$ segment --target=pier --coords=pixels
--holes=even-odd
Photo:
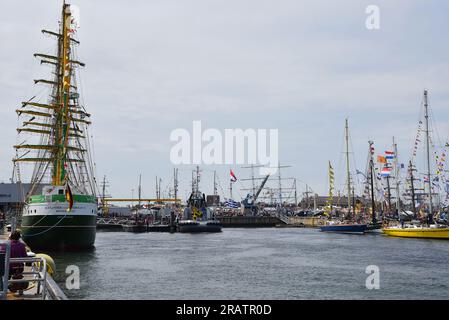
[[[294,216],[292,217],[281,214],[277,217],[284,223],[277,226],[292,227],[300,227],[317,228],[325,224],[325,220],[324,220],[319,217],[300,217]]]

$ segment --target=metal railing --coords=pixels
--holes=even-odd
[[[120,225],[125,224],[130,221],[134,221],[136,219],[132,218],[97,218],[97,224],[108,225]]]
[[[30,257],[25,258],[10,258],[10,263],[18,264],[22,263],[29,267],[24,270],[21,274],[24,277],[21,279],[12,279],[8,280],[8,285],[16,283],[27,283],[29,284],[34,282],[37,287],[35,293],[32,297],[41,297],[41,299],[45,300],[47,295],[47,266],[45,258]]]
[[[281,213],[279,213],[277,217],[283,222],[286,224],[290,224],[290,217],[288,217],[288,216]]]
[[[29,285],[35,283],[35,289],[32,295],[27,295],[27,297],[46,299],[47,297],[47,268],[46,259],[39,257],[10,258],[11,246],[10,241],[0,241],[0,275],[1,279],[0,284],[0,300],[6,300],[8,292],[15,284],[28,284],[26,288],[20,288],[16,290],[20,293],[25,290],[28,290],[34,288]],[[23,271],[19,273],[23,278],[18,279],[10,276],[10,268],[11,264],[18,265],[23,265],[24,267]]]
[[[8,241],[0,241],[0,300],[6,300],[8,288],[9,269],[10,251],[10,242]]]

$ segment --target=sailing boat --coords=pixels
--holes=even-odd
[[[38,54],[33,55],[41,60],[41,64],[51,65],[55,77],[51,80],[38,79],[33,82],[51,86],[51,93],[47,101],[37,102],[33,98],[27,101],[16,111],[23,122],[18,131],[25,141],[15,146],[16,156],[13,160],[20,181],[20,163],[33,163],[34,167],[31,179],[31,187],[25,198],[21,227],[24,241],[32,248],[91,248],[95,243],[97,207],[96,184],[93,172],[93,165],[89,149],[90,145],[88,127],[92,123],[88,120],[90,116],[81,104],[79,91],[76,82],[78,68],[85,66],[75,58],[75,46],[80,43],[74,37],[76,30],[76,22],[69,5],[64,2],[59,32],[42,30],[43,33],[55,37],[57,41],[57,55]]]
[[[427,179],[428,187],[428,197],[429,201],[428,203],[429,211],[427,215],[427,225],[407,225],[403,224],[399,226],[382,228],[384,233],[390,236],[414,238],[426,238],[445,239],[449,239],[449,228],[445,226],[436,224],[434,222],[434,216],[432,198],[432,185],[430,161],[430,145],[428,103],[428,94],[427,90],[424,90],[424,97],[423,101],[424,105],[424,109],[426,140]]]
[[[352,233],[364,233],[367,228],[367,224],[356,224],[351,221],[351,183],[350,176],[349,153],[349,130],[348,121],[346,118],[345,123],[345,130],[346,152],[346,160],[347,178],[348,198],[347,196],[348,204],[348,210],[347,221],[342,223],[331,221],[326,225],[320,227],[320,230],[324,232]]]

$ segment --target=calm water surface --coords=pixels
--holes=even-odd
[[[120,232],[97,232],[96,249],[87,253],[51,253],[57,265],[58,275],[55,279],[65,288],[65,270],[68,265],[76,265],[80,268],[81,284],[80,290],[64,290],[70,299],[76,299],[449,299],[449,241],[392,238],[382,235],[351,235],[322,233],[315,229],[270,228],[266,229],[227,229],[217,234],[186,234],[152,233],[136,234]],[[377,265],[380,270],[380,290],[368,290],[365,286],[366,275],[365,270],[368,265]]]

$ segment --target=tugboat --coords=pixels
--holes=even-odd
[[[182,219],[178,221],[177,226],[178,232],[185,233],[216,232],[221,232],[222,226],[219,220],[215,219],[214,215],[211,209],[207,207],[205,197],[198,189],[199,181],[199,167],[197,167],[196,174],[196,181],[192,183],[193,189],[191,194],[187,202],[187,206],[184,210]]]

